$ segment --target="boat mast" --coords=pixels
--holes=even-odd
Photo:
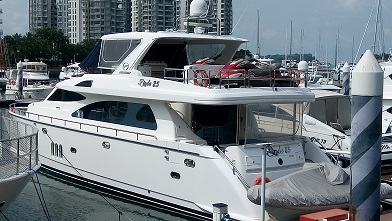
[[[290,23],[290,41],[289,56],[289,62],[291,68],[292,51],[292,20]]]
[[[375,55],[376,51],[376,45],[381,36],[378,36],[378,32],[380,31],[379,28],[380,24],[381,8],[381,0],[378,0],[377,7],[377,11],[375,27],[374,37],[373,48],[373,52]],[[381,53],[381,49],[380,47],[380,51]]]
[[[259,17],[259,10],[257,10],[257,54],[260,58],[260,38],[259,40],[260,36],[260,32],[259,28],[260,30]]]
[[[352,64],[354,64],[354,46],[355,38],[353,35],[352,40]]]
[[[0,25],[0,74],[3,75],[7,67],[6,63],[5,48],[3,44],[3,33],[2,22]],[[2,20],[2,14],[3,12],[1,8],[0,9],[0,20]],[[1,77],[3,77],[2,75]]]
[[[335,67],[337,67],[338,53],[338,49],[339,35],[339,31],[338,29],[337,39],[336,37],[335,46],[335,61],[334,59],[335,65],[334,63]]]
[[[301,42],[300,49],[301,47],[300,51],[301,49],[300,60],[300,61],[304,60],[304,54],[303,41],[304,31],[305,30],[301,29],[301,35],[300,33]]]

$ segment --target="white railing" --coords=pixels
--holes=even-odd
[[[164,69],[164,79],[182,82],[185,84],[192,84],[205,87],[218,86],[219,88],[223,87],[227,88],[234,87],[245,87],[258,86],[265,87],[288,86],[293,87],[299,85],[295,85],[295,82],[300,80],[298,76],[294,75],[280,76],[279,77],[275,71],[270,71],[262,72],[258,69],[251,69],[247,70],[243,69],[221,69],[212,73],[213,71],[200,65],[200,67],[193,67],[193,69],[189,69],[167,68]]]
[[[85,123],[74,121],[53,117],[27,112],[25,107],[16,107],[17,103],[15,103],[10,105],[10,111],[17,115],[23,116],[30,119],[38,121],[42,123],[47,123],[54,124],[58,126],[69,127],[75,129],[92,132],[99,133],[111,134],[111,135],[119,138],[123,138],[128,137],[127,135],[135,135],[133,136],[137,141],[142,137],[149,137],[157,140],[157,137],[154,135],[136,132],[129,131],[127,130],[123,130],[111,127],[99,126],[92,124]]]
[[[6,117],[2,117],[0,121],[0,179],[5,179],[21,173],[28,172],[33,170],[37,168],[38,162],[38,130],[34,127],[30,125],[15,121],[11,119]]]

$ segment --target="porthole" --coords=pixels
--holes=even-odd
[[[184,164],[188,167],[194,168],[195,167],[195,163],[194,160],[190,159],[185,159],[184,162]]]
[[[173,179],[175,179],[179,180],[180,178],[180,174],[176,172],[171,172],[170,174]]]

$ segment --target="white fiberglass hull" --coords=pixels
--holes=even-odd
[[[316,119],[310,116],[305,114],[304,117],[304,125],[302,133],[304,136],[308,136],[316,145],[321,146],[322,150],[324,147],[330,154],[334,155],[338,155],[347,159],[351,158],[350,157],[351,145],[351,136],[347,135]],[[387,142],[383,141],[381,147],[381,156],[382,164],[390,164],[392,161],[392,142]]]
[[[232,172],[228,173],[227,163],[220,158],[212,148],[205,147],[202,153],[198,151],[191,151],[186,143],[182,146],[176,142],[177,150],[170,147],[175,145],[171,142],[153,141],[151,137],[139,135],[139,139],[144,139],[143,143],[130,141],[125,139],[94,135],[97,128],[93,126],[84,128],[84,133],[76,130],[78,125],[67,122],[68,129],[35,121],[37,127],[41,132],[45,127],[47,134],[39,134],[39,150],[40,160],[43,168],[61,175],[65,178],[89,186],[94,190],[110,193],[122,197],[126,200],[141,202],[149,206],[162,208],[188,216],[205,219],[211,217],[213,203],[226,203],[230,208],[229,212],[231,217],[240,220],[257,220],[260,213],[260,207],[250,202],[246,197],[246,189]],[[196,163],[194,169],[183,164],[185,159],[189,159]],[[124,138],[135,134],[122,134]],[[64,157],[58,157],[61,150]],[[45,121],[44,117],[40,117],[40,122]],[[21,119],[17,119],[23,122],[32,123]],[[107,130],[107,134],[116,132]]]
[[[25,187],[30,180],[33,173],[34,172],[25,172],[13,176],[6,179],[0,180],[0,203],[3,202],[5,203],[0,208],[1,211],[4,211],[19,195]]]
[[[33,99],[42,100],[46,98],[53,89],[53,86],[41,85],[36,85],[38,86],[32,85],[28,85],[30,86],[24,86],[22,90],[23,96],[22,98],[27,99]],[[7,84],[6,89],[7,92],[5,93],[14,93],[18,92],[18,87],[17,89],[16,85],[11,85]]]

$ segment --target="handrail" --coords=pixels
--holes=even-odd
[[[220,69],[219,73],[228,73],[227,76],[222,77],[221,74],[217,77],[215,76],[211,76],[211,70],[202,65],[194,69],[167,68],[164,69],[164,79],[172,80],[177,81],[181,81],[185,84],[187,84],[191,81],[195,80],[195,77],[193,75],[189,76],[189,71],[204,70],[207,74],[209,78],[203,77],[197,79],[208,81],[207,87],[212,86],[211,79],[216,79],[217,84],[219,88],[225,87],[230,88],[231,84],[237,84],[242,81],[243,87],[251,87],[251,81],[269,81],[269,87],[275,87],[277,80],[290,82],[289,86],[294,86],[295,77],[293,74],[289,74],[286,76],[277,77],[274,71],[275,70],[267,71],[262,75],[257,73],[260,69],[248,69],[250,70],[242,69]],[[168,72],[172,71],[175,73],[180,72],[182,76],[180,77],[172,76],[168,76]],[[230,73],[241,73],[233,78]]]
[[[52,123],[54,119],[55,120],[63,121],[65,127],[67,123],[74,123],[79,125],[79,128],[82,128],[82,126],[88,126],[95,127],[97,132],[101,129],[105,129],[114,130],[116,133],[116,138],[118,133],[119,132],[123,132],[137,135],[137,140],[139,136],[144,136],[151,137],[157,140],[157,137],[154,135],[136,132],[118,129],[110,127],[100,126],[95,125],[91,124],[74,121],[62,119],[60,118],[52,117],[44,115],[32,113],[20,109],[20,107],[16,107],[15,105],[16,103],[10,105],[10,109],[12,109],[14,114],[25,116],[30,119],[30,115],[35,116],[37,116],[38,121],[40,117],[42,117],[49,118]]]
[[[247,183],[245,179],[235,165],[230,159],[220,148],[220,147],[215,145],[215,146],[212,147],[216,150],[217,150],[220,155],[224,155],[223,156],[230,164],[233,168],[233,174],[237,176],[243,185],[248,189],[250,188],[249,184]]]

